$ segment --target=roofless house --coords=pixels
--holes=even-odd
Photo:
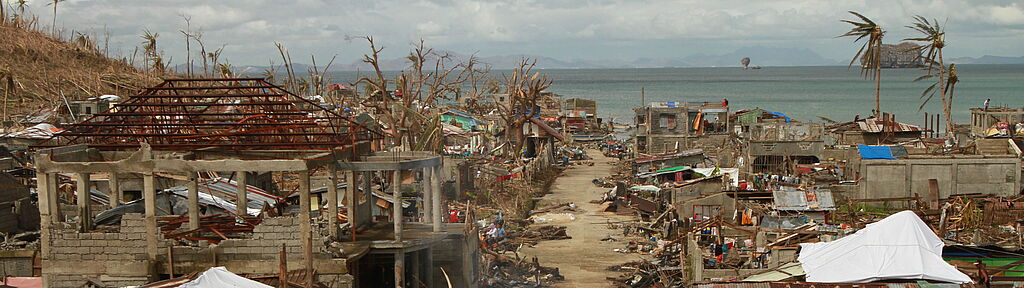
[[[260,78],[226,78],[218,79],[170,79],[70,128],[36,147],[35,157],[42,227],[42,261],[44,281],[50,287],[73,287],[93,278],[114,286],[137,285],[165,276],[205,271],[208,267],[223,266],[239,274],[278,274],[282,254],[291,269],[313,269],[319,281],[331,287],[362,287],[401,286],[416,279],[434,287],[434,266],[443,266],[465,284],[474,280],[474,267],[455,260],[475,252],[475,237],[464,237],[462,224],[441,223],[441,157],[431,152],[374,152],[372,143],[381,139],[381,132],[285,90]],[[91,216],[100,208],[90,204],[89,192],[94,186],[118,200],[125,189],[121,179],[141,177],[142,214],[125,213],[118,226],[96,227]],[[214,175],[233,179],[237,189],[231,223],[211,223],[198,207],[202,180]],[[242,217],[252,214],[248,199],[254,185],[283,197],[298,194],[298,206],[278,203],[274,210],[264,207],[260,217]],[[157,209],[160,190],[177,185],[187,186],[187,212]],[[59,203],[58,175],[74,175],[77,192],[74,206]],[[376,195],[392,198],[390,219],[375,223],[370,214]],[[311,177],[325,180],[327,188],[323,201],[311,203]],[[226,235],[217,229],[235,229],[239,226],[249,226],[252,232]],[[205,231],[219,235],[216,241],[191,241]],[[179,229],[168,228],[169,219],[184,219]],[[418,191],[417,196],[403,197],[402,188]],[[423,209],[403,210],[403,201]],[[289,283],[306,283],[307,279],[288,279]],[[393,275],[377,275],[388,270]]]

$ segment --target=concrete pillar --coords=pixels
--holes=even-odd
[[[236,171],[236,184],[237,182],[236,191],[236,211],[235,213],[239,216],[243,216],[247,215],[247,188],[246,190],[247,184],[248,172],[244,171]]]
[[[402,222],[402,203],[400,187],[401,185],[401,171],[396,169],[393,173],[392,185],[393,201],[393,215],[394,237],[396,242],[400,242],[402,239],[403,220]]]
[[[79,217],[80,231],[85,232],[92,229],[92,222],[93,222],[91,210],[91,199],[90,195],[91,185],[91,173],[77,173],[77,205]]]
[[[358,206],[359,198],[356,194],[357,190],[357,186],[355,172],[351,171],[346,171],[345,174],[347,185],[345,191],[346,193],[345,198],[347,202],[347,211],[348,221],[350,225],[350,230],[352,234],[352,241],[356,240],[356,233],[357,223],[359,223],[356,209]],[[368,179],[363,181],[369,181]]]
[[[326,201],[327,205],[328,231],[331,239],[338,239],[339,230],[338,225],[339,203],[337,187],[338,183],[337,174],[337,169],[334,165],[328,166],[328,185]],[[351,185],[350,181],[347,185]]]
[[[434,191],[431,200],[431,210],[433,210],[433,215],[435,215],[435,219],[432,223],[432,227],[434,232],[442,232],[441,218],[443,214],[441,211],[441,202],[442,194],[440,182],[441,176],[441,166],[437,166],[429,169],[433,170],[430,181],[432,188],[430,189]]]
[[[60,204],[59,185],[59,175],[55,173],[47,173],[47,177],[46,182],[47,189],[46,191],[49,195],[50,200],[49,202],[51,217],[53,223],[58,223],[64,220],[59,202]]]
[[[395,280],[395,287],[398,288],[404,287],[404,281],[405,259],[404,251],[399,249],[395,254],[395,261],[394,265],[395,275],[394,274]]]
[[[146,230],[146,240],[147,244],[146,249],[148,258],[147,259],[153,263],[157,260],[158,250],[158,240],[160,235],[158,230],[156,216],[156,197],[155,178],[152,173],[147,173],[143,175],[143,195],[145,212],[144,213],[144,218]]]
[[[421,186],[423,190],[422,201],[422,207],[424,214],[423,218],[425,223],[431,223],[436,221],[434,212],[432,208],[432,202],[433,194],[437,192],[432,191],[432,180],[431,176],[433,171],[431,167],[422,169],[423,175],[421,182]]]
[[[435,287],[433,280],[433,275],[435,267],[433,259],[433,248],[428,247],[422,250],[424,260],[422,264],[424,268],[422,270],[422,276],[421,278],[425,284],[426,283],[427,287]]]
[[[37,173],[36,178],[38,201],[38,206],[40,217],[41,232],[43,236],[43,241],[40,240],[42,256],[48,259],[48,255],[50,254],[49,235],[50,237],[49,229],[52,222],[49,202],[54,200],[49,193],[48,178],[54,175],[47,173]]]
[[[408,266],[411,273],[413,277],[414,281],[411,281],[409,286],[412,288],[420,288],[419,282],[427,280],[422,277],[422,272],[423,268],[421,254],[422,250],[411,252],[411,260]],[[417,281],[414,279],[418,279],[420,281]]]
[[[360,218],[365,220],[372,221],[372,205],[375,205],[372,200],[373,200],[373,179],[375,172],[371,171],[364,172],[363,190],[361,193],[361,197],[365,197],[365,199],[368,199],[366,207],[361,206],[356,211]]]
[[[298,191],[300,197],[299,212],[300,231],[303,246],[310,245],[311,232],[310,211],[311,204],[310,193],[310,175],[309,171],[298,171],[299,188]]]
[[[110,191],[108,197],[110,200],[110,207],[118,207],[119,203],[123,198],[122,190],[121,192],[119,177],[118,173],[114,172],[110,172],[108,179],[108,187]]]
[[[187,186],[188,216],[189,221],[188,223],[189,229],[194,230],[200,228],[199,203],[199,199],[197,177],[196,173],[190,171],[187,176],[188,180]]]

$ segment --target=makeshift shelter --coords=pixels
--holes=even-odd
[[[958,283],[970,283],[971,278],[944,261],[941,255],[944,244],[920,218],[913,211],[903,211],[871,224],[853,234],[834,241],[821,243],[802,243],[798,259],[806,273],[807,282],[844,283],[864,283],[882,280],[901,279],[919,279]]]

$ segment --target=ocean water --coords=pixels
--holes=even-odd
[[[646,101],[720,102],[727,97],[733,110],[749,108],[760,108],[784,113],[797,120],[809,122],[822,122],[818,115],[839,121],[850,121],[857,115],[868,116],[874,107],[874,81],[863,77],[857,67],[833,66],[810,67],[767,67],[757,70],[744,70],[738,67],[693,68],[540,70],[555,82],[549,90],[566,98],[577,97],[597,100],[600,117],[620,123],[632,123],[633,107],[641,106],[641,88],[645,89]],[[991,106],[1024,107],[1024,65],[958,65],[960,80],[954,93],[953,117],[959,123],[969,123],[969,108],[983,106],[984,99],[991,99]],[[895,114],[897,121],[918,125],[924,122],[924,113],[941,113],[941,101],[938,94],[920,111],[921,94],[931,81],[912,82],[925,71],[917,69],[886,69],[882,71],[881,94],[881,111]],[[347,83],[356,79],[356,72],[339,72],[332,75],[337,82]]]

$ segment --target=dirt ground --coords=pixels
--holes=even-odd
[[[587,150],[588,155],[593,158],[594,166],[578,165],[567,169],[554,183],[551,189],[552,194],[546,195],[536,207],[545,207],[555,204],[573,202],[579,207],[575,213],[576,219],[572,221],[557,221],[551,225],[567,226],[567,234],[573,239],[542,241],[534,248],[524,247],[521,252],[530,256],[537,256],[542,265],[558,267],[565,280],[554,287],[613,287],[606,277],[618,276],[618,272],[606,271],[607,267],[620,264],[638,259],[637,254],[625,254],[614,252],[615,248],[624,249],[626,239],[622,234],[622,229],[609,229],[608,222],[631,220],[634,216],[623,216],[603,211],[605,204],[594,204],[589,201],[600,199],[608,189],[599,187],[591,183],[592,179],[604,177],[613,173],[615,159],[603,156],[599,150]],[[609,236],[618,241],[600,241]]]

